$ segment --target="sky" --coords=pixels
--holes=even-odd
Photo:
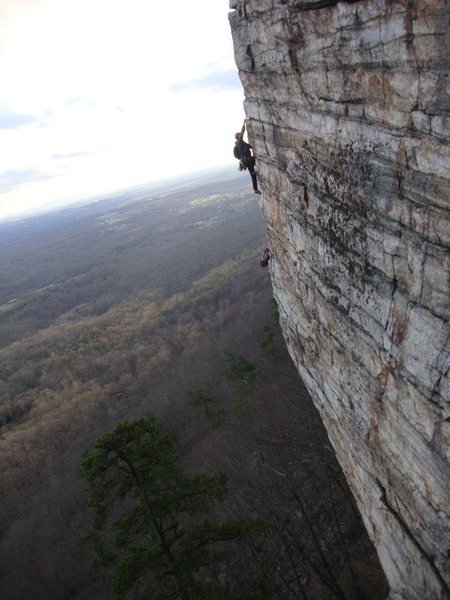
[[[0,219],[60,201],[93,197],[148,182],[228,164],[234,169],[232,151],[235,131],[239,130],[244,119],[243,94],[234,61],[230,28],[228,22],[229,0],[174,0],[158,2],[154,0],[0,0]]]

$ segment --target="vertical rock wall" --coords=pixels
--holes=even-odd
[[[450,2],[443,0],[363,0],[350,2],[326,0],[230,0],[230,17],[236,60],[244,90],[250,140],[256,150],[269,243],[275,256],[271,266],[273,285],[288,349],[321,414],[390,583],[393,598],[421,600],[449,598],[449,389],[449,354],[450,128]]]

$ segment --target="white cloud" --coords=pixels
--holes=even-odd
[[[0,129],[0,163],[5,170],[47,174],[52,178],[29,181],[0,195],[0,215],[33,205],[82,195],[86,196],[124,186],[232,162],[233,134],[243,118],[242,90],[231,84],[235,68],[227,16],[229,0],[196,0],[195,6],[183,0],[157,3],[144,0],[14,0],[2,5],[0,16],[0,37],[3,41],[0,53],[0,79],[2,83],[2,98],[13,123],[16,114],[18,128]]]
[[[241,84],[236,69],[218,70],[214,70],[201,77],[175,83],[169,86],[169,91],[179,92],[178,91],[197,89],[203,89],[217,91],[226,91],[241,90]]]
[[[26,114],[22,114],[15,112],[5,105],[0,104],[0,129],[15,129],[34,122],[36,121],[36,117],[34,115]]]

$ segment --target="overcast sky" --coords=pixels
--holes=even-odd
[[[0,218],[60,200],[92,196],[145,182],[230,163],[232,169],[234,132],[240,129],[243,118],[243,95],[233,57],[231,35],[227,17],[229,0],[174,0],[158,2],[150,0],[0,0]]]

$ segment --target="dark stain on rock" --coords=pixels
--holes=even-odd
[[[251,44],[248,44],[246,50],[246,54],[250,60],[250,62],[251,70],[254,71],[256,70],[255,59]]]
[[[308,192],[306,187],[304,187],[303,194],[303,199],[306,206],[308,209],[309,203],[309,199]]]

